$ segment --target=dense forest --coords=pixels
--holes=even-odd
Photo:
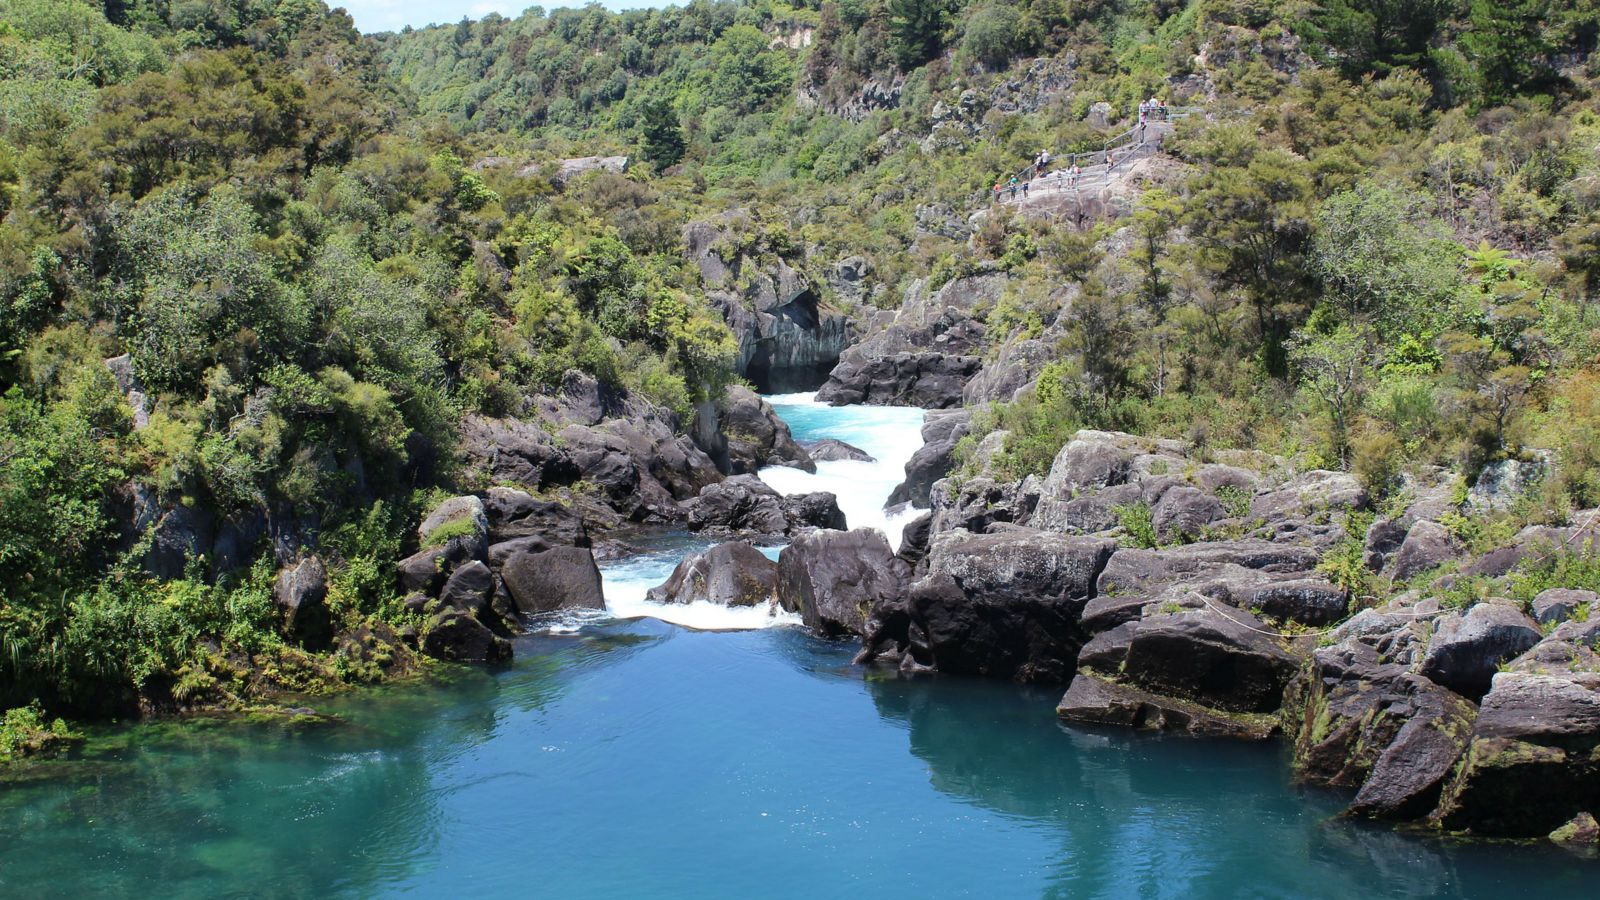
[[[721,1],[615,15],[595,5],[366,37],[322,0],[0,0],[0,704],[33,724],[40,710],[87,716],[246,698],[265,690],[374,679],[412,664],[381,636],[417,623],[391,582],[395,561],[416,549],[416,516],[461,483],[455,440],[464,415],[518,416],[575,368],[648,401],[687,432],[697,407],[736,379],[736,343],[682,244],[687,224],[742,209],[730,254],[783,259],[815,274],[860,257],[867,285],[822,299],[858,321],[970,272],[1006,272],[1004,295],[982,311],[991,347],[1048,336],[1052,349],[1022,391],[977,413],[1010,434],[995,467],[1015,477],[1043,473],[1073,430],[1096,427],[1283,454],[1305,468],[1351,469],[1380,498],[1422,465],[1470,475],[1491,462],[1542,452],[1560,464],[1519,521],[1554,520],[1600,502],[1600,112],[1594,101],[1600,6],[1585,0],[1016,0]],[[1119,218],[1074,226],[1023,216],[968,217],[988,204],[988,187],[1037,155],[1098,149],[1149,96],[1205,109],[1178,127],[1168,171]],[[286,632],[272,593],[279,567],[312,548],[327,562],[335,642],[313,646]],[[152,523],[190,519],[225,537],[199,556],[160,538]],[[564,177],[563,158],[629,155],[628,171]]]

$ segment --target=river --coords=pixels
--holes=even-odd
[[[518,641],[515,664],[500,670],[461,668],[433,681],[349,693],[316,703],[340,724],[159,723],[96,729],[86,758],[56,765],[51,776],[0,787],[0,896],[318,897],[423,896],[604,898],[903,897],[1592,897],[1600,867],[1551,848],[1452,843],[1338,819],[1342,796],[1294,787],[1284,748],[1098,730],[1059,724],[1051,712],[1060,692],[952,677],[910,679],[850,666],[853,646],[819,640],[767,611],[651,606],[643,597],[699,539],[665,534],[647,554],[605,566],[608,615],[559,621]],[[800,396],[772,398],[799,438],[835,436],[868,450],[878,463],[820,463],[818,473],[762,472],[783,490],[835,489],[852,524],[890,525],[879,507],[917,443],[917,410],[821,407]]]

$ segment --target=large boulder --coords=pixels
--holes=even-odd
[[[426,655],[443,660],[461,662],[497,662],[510,659],[512,654],[511,643],[494,633],[471,614],[457,609],[447,609],[437,614],[429,622],[422,637],[421,648]]]
[[[1457,556],[1458,552],[1448,531],[1439,523],[1429,520],[1423,520],[1413,523],[1392,559],[1392,567],[1389,574],[1396,583],[1405,582],[1422,573],[1433,569]]]
[[[467,495],[448,499],[435,506],[424,518],[417,531],[419,542],[424,547],[440,546],[452,540],[462,540],[473,558],[481,557],[487,547],[488,531],[488,520],[485,506],[479,497]]]
[[[1394,659],[1392,634],[1403,626],[1404,617],[1372,615],[1367,624],[1335,633],[1340,642],[1317,650],[1292,692],[1298,693],[1298,716],[1289,718],[1295,739],[1295,762],[1300,775],[1313,783],[1360,789],[1350,811],[1355,815],[1403,820],[1425,815],[1435,806],[1446,778],[1464,750],[1476,710],[1468,700],[1412,672]]]
[[[1281,707],[1284,689],[1299,668],[1299,657],[1288,648],[1285,640],[1248,613],[1234,610],[1226,612],[1211,607],[1160,612],[1119,626],[1095,636],[1080,652],[1079,666],[1162,695],[1193,701],[1216,710],[1237,713],[1272,713]]]
[[[710,447],[702,445],[723,472],[731,474],[752,474],[767,465],[787,466],[814,473],[815,463],[808,453],[794,441],[789,428],[765,400],[745,386],[737,384],[729,386],[714,411],[718,425]]]
[[[738,475],[704,488],[696,498],[684,504],[689,530],[697,532],[767,535],[793,534],[807,529],[822,528],[844,529],[845,515],[838,509],[836,496],[826,491],[785,497],[754,475]]]
[[[686,603],[705,601],[724,606],[755,606],[767,603],[775,597],[778,566],[748,542],[728,542],[686,557],[680,562],[666,582],[648,592],[647,599],[660,603]]]
[[[574,546],[589,546],[590,541],[584,521],[561,502],[539,499],[524,491],[506,487],[491,487],[484,493],[483,504],[486,512],[490,539],[495,543],[532,536],[538,536],[552,543]]]
[[[491,618],[490,602],[495,590],[495,577],[489,566],[481,561],[474,560],[460,566],[450,575],[441,588],[438,599],[442,606],[461,610],[472,614],[482,621]]]
[[[1537,625],[1517,608],[1508,604],[1491,602],[1475,605],[1465,612],[1441,618],[1418,670],[1420,674],[1467,697],[1477,699],[1486,693],[1499,666],[1537,645],[1543,636]]]
[[[1592,672],[1552,674],[1505,672],[1494,675],[1492,688],[1483,699],[1467,752],[1443,796],[1436,816],[1445,829],[1488,836],[1529,837],[1545,836],[1585,812],[1600,808],[1600,675]]]
[[[830,438],[825,438],[819,440],[804,442],[802,446],[814,462],[839,461],[874,462],[874,458],[865,451],[842,441]]]
[[[601,580],[591,549],[557,546],[538,552],[524,550],[511,556],[501,569],[500,575],[518,614],[531,615],[566,609],[605,609]]]
[[[933,484],[948,475],[953,465],[956,446],[967,435],[971,417],[970,411],[962,409],[940,414],[932,412],[927,416],[921,431],[923,444],[905,464],[906,479],[892,493],[888,501],[890,505],[908,502],[919,508],[928,508],[930,504],[930,492]]]
[[[913,586],[904,599],[875,608],[862,657],[863,661],[909,661],[944,672],[982,675],[1026,682],[1060,683],[1069,679],[1085,637],[1078,623],[1081,612],[1092,592],[1095,578],[1115,546],[1111,541],[1020,529],[981,536],[959,531],[937,536],[927,560],[927,577]]]
[[[284,633],[308,649],[322,649],[332,638],[332,620],[325,602],[328,590],[326,569],[319,558],[312,556],[304,559],[294,566],[282,568],[274,584],[273,598],[281,616]]]
[[[806,625],[824,636],[864,635],[869,611],[877,605],[893,600],[901,594],[907,574],[906,564],[897,559],[881,531],[865,528],[852,531],[816,531],[798,536],[779,556],[777,599],[785,610],[800,613]]]

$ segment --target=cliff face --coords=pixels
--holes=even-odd
[[[820,386],[852,339],[848,317],[824,306],[818,286],[809,276],[793,267],[783,253],[738,238],[753,223],[743,214],[737,212],[686,226],[684,237],[687,254],[700,270],[709,301],[722,315],[740,343],[735,369],[762,393],[808,390]]]

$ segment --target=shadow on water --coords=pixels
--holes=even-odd
[[[619,629],[594,636],[522,639],[516,664],[498,671],[464,668],[441,671],[424,682],[373,688],[313,701],[337,720],[252,722],[236,718],[143,724],[94,730],[81,758],[35,769],[0,791],[0,896],[301,897],[374,893],[375,886],[406,881],[412,867],[432,856],[444,828],[435,776],[492,739],[508,715],[541,709],[560,699],[566,686],[586,670],[636,652],[662,637],[636,629]]]
[[[1591,896],[1600,868],[1555,849],[1456,843],[1338,817],[1346,798],[1323,791],[1294,787],[1286,749],[1281,745],[1190,739],[1059,724],[1052,713],[1060,689],[1033,689],[951,677],[905,679],[888,672],[868,671],[864,681],[881,717],[904,725],[911,753],[928,764],[930,784],[945,795],[1054,831],[1061,843],[1045,895],[1053,897],[1227,897],[1250,896],[1373,897],[1505,897],[1537,883],[1540,897]]]

